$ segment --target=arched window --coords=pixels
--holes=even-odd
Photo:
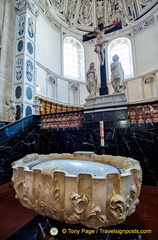
[[[112,58],[115,54],[119,56],[119,61],[121,62],[123,70],[124,70],[124,77],[127,78],[132,77],[133,75],[133,60],[132,51],[131,42],[129,38],[124,37],[120,37],[113,40],[109,45],[107,50],[108,56],[108,64],[109,74],[110,72],[110,66],[112,62]],[[110,77],[110,74],[109,75]]]
[[[74,78],[75,79],[83,81],[84,79],[84,72],[85,74],[84,65],[84,49],[81,43],[76,39],[72,37],[66,37],[64,40],[64,77]]]

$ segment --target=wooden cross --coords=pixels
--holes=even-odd
[[[107,79],[106,75],[106,71],[105,50],[105,45],[104,34],[109,34],[107,33],[113,32],[122,28],[120,22],[116,23],[115,23],[106,27],[103,27],[103,24],[99,25],[98,27],[94,29],[94,32],[91,32],[85,35],[83,35],[83,42],[85,42],[95,38],[97,38],[97,43],[96,43],[94,51],[98,54],[99,59],[100,63],[100,72],[101,80],[100,95],[106,95],[108,94]]]

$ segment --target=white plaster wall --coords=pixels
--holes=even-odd
[[[136,74],[137,76],[151,71],[157,69],[158,65],[158,27],[156,22],[155,24],[147,28],[143,31],[142,31],[134,37],[134,43],[135,59],[136,63],[135,66]]]
[[[98,57],[98,55],[94,52],[95,44],[86,44],[84,45],[85,47],[85,71],[87,72],[89,68],[91,62],[94,62],[97,73],[98,78],[100,81],[100,65]]]
[[[39,89],[37,93],[46,97],[47,96],[46,85],[46,71],[40,67],[38,66],[35,68],[37,69],[36,73],[37,71],[36,76],[36,84],[39,85]]]
[[[59,78],[58,81],[58,89],[57,91],[58,101],[64,103],[68,103],[69,101],[68,86],[68,82],[63,80]]]
[[[84,105],[83,104],[85,103],[85,99],[89,96],[89,94],[86,88],[86,85],[82,85],[84,84],[80,85],[80,104]]]
[[[144,99],[144,95],[142,83],[142,78],[136,78],[138,79],[131,80],[127,82],[127,88],[128,100],[129,102],[142,101]]]
[[[56,100],[57,99],[56,96],[56,84],[54,84],[50,83],[47,79],[47,84],[46,82],[47,88],[47,97],[52,100]]]
[[[40,15],[38,18],[36,25],[36,60],[45,67],[49,69],[55,73],[59,75],[61,75],[61,46],[60,33],[56,30]]]
[[[15,94],[12,81],[13,71],[13,63],[14,49],[15,19],[15,15],[14,2],[13,0],[7,1],[2,0],[1,2],[0,0],[0,18],[1,24],[3,24],[2,36],[1,37],[2,42],[0,42],[0,121],[5,121],[6,119],[6,112],[8,108],[8,106],[6,106],[6,100],[14,99]]]

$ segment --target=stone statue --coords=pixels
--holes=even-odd
[[[89,69],[86,74],[86,87],[90,95],[89,96],[89,97],[93,97],[97,95],[96,94],[97,80],[98,80],[96,71],[94,62],[93,61],[90,65]]]
[[[16,113],[16,106],[13,100],[8,100],[10,101],[6,101],[6,105],[8,105],[9,106],[6,113],[6,120],[10,122],[11,122],[15,121]]]
[[[119,57],[118,55],[114,55],[112,59],[113,59],[113,64],[112,62],[110,67],[111,71],[111,83],[114,89],[114,93],[120,93],[123,91],[121,90],[125,88],[124,77],[124,73],[121,63],[119,61]]]

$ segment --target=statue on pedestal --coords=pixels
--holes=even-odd
[[[111,71],[111,82],[112,86],[114,89],[114,93],[121,93],[124,88],[125,90],[124,74],[124,73],[121,63],[119,61],[119,57],[118,55],[114,55],[112,59],[113,59],[113,64],[112,62],[110,67]]]
[[[94,62],[93,61],[90,65],[89,69],[86,74],[86,87],[90,95],[88,96],[91,97],[95,97],[96,95],[96,90],[98,78],[97,75]]]
[[[6,113],[6,120],[9,122],[14,122],[15,121],[16,113],[16,106],[13,100],[8,100],[10,101],[6,101],[6,105],[9,106]]]

